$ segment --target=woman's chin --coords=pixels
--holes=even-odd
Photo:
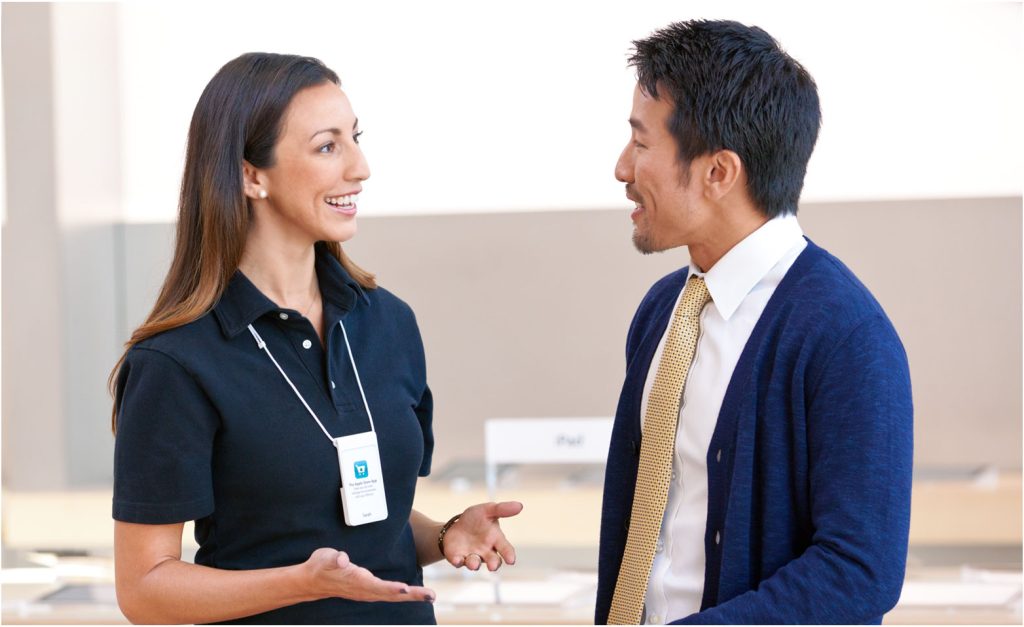
[[[354,217],[342,225],[335,225],[328,229],[323,240],[328,241],[346,242],[356,235],[358,228]]]

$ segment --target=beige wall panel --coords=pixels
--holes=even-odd
[[[417,313],[427,349],[428,374],[436,396],[437,461],[482,457],[482,421],[489,417],[611,415],[614,411],[624,369],[624,338],[631,316],[647,288],[659,277],[689,261],[684,249],[643,257],[632,248],[627,210],[420,217],[364,218],[348,250],[357,261],[378,274],[380,283],[408,301]],[[840,257],[875,294],[892,319],[905,344],[911,364],[916,410],[916,460],[918,467],[994,465],[1018,469],[1021,458],[1021,199],[1001,199],[809,204],[799,214],[807,236]]]

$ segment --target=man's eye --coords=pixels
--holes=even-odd
[[[319,152],[324,153],[332,153],[335,149],[335,144],[333,141],[325,144],[319,147]]]
[[[353,139],[356,144],[358,144],[360,136],[363,134],[363,131],[358,131],[353,135]]]

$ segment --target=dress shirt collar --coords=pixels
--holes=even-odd
[[[232,338],[243,330],[256,319],[269,312],[278,312],[284,310],[261,292],[240,270],[236,270],[223,294],[213,310],[223,333],[227,338]],[[342,313],[346,313],[352,309],[360,297],[369,305],[369,300],[362,287],[344,269],[336,258],[328,252],[320,242],[315,247],[315,269],[325,309],[329,303],[335,305]]]
[[[770,220],[730,249],[709,271],[703,272],[691,261],[689,275],[703,276],[717,310],[725,320],[729,320],[749,293],[781,259],[790,249],[801,241],[803,233],[795,215],[787,214]]]

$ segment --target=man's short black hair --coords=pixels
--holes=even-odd
[[[810,74],[764,30],[731,21],[694,20],[674,23],[641,40],[634,41],[635,51],[628,64],[636,68],[639,86],[654,99],[665,93],[675,105],[668,127],[677,142],[679,158],[684,167],[695,157],[722,149],[736,151],[746,168],[749,192],[758,209],[769,218],[796,211],[805,173],[820,127],[820,109],[816,86]]]

